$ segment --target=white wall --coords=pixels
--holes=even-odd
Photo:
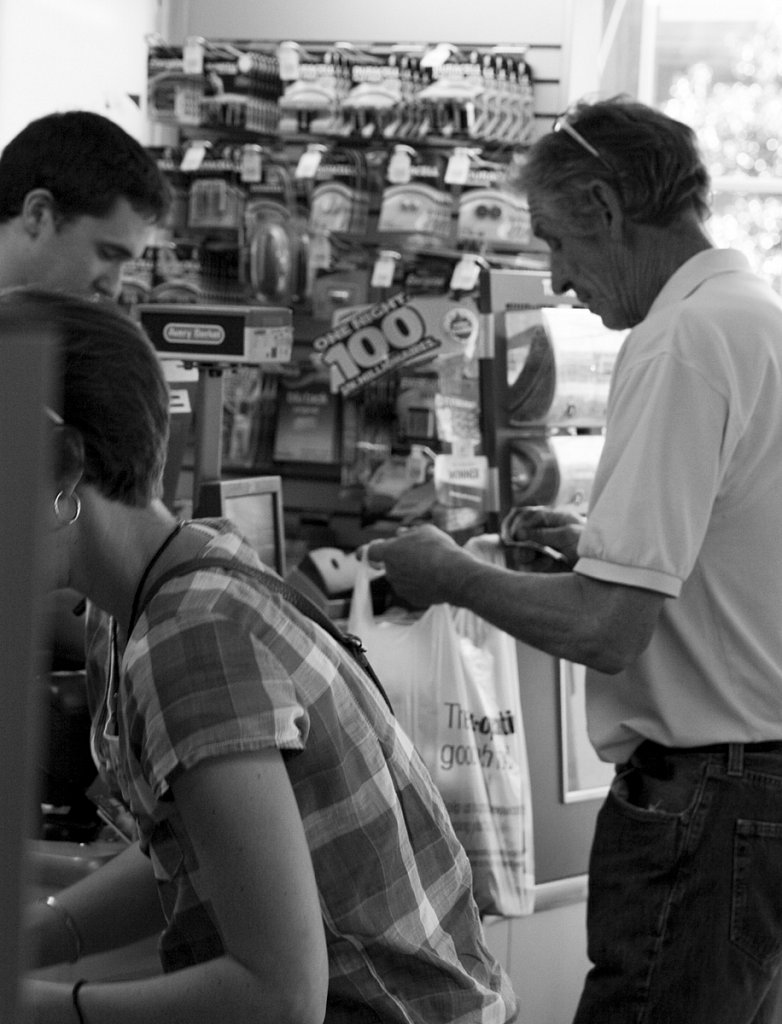
[[[143,142],[148,142],[145,113],[130,97],[136,94],[143,104],[146,88],[146,37],[159,29],[160,0],[0,0],[0,148],[33,118],[57,110],[84,108],[110,117]]]
[[[393,3],[379,3],[372,0],[290,0],[286,3],[260,3],[256,0],[168,0],[171,40],[181,42],[188,34],[214,38],[289,39],[300,41],[346,40],[382,43],[386,42],[521,43],[558,43],[562,39],[566,16],[571,0],[549,0],[545,3],[529,0],[454,0],[446,5],[430,0],[397,0]],[[580,5],[592,0],[575,0]]]

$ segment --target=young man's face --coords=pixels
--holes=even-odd
[[[150,218],[135,211],[126,199],[119,198],[110,212],[104,217],[81,215],[61,223],[50,217],[43,226],[28,254],[25,283],[60,291],[65,291],[90,297],[97,295],[114,298],[119,295],[121,266],[130,259],[140,256],[147,244],[151,230]]]

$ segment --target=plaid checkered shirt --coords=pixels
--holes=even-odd
[[[244,576],[207,568],[165,582],[142,614],[122,654],[104,618],[91,609],[88,618],[88,673],[91,695],[102,691],[93,723],[93,748],[103,772],[110,776],[138,821],[141,844],[152,860],[167,921],[160,946],[164,969],[173,970],[223,954],[222,942],[209,908],[197,895],[197,861],[171,796],[170,779],[207,758],[270,747],[281,750],[303,821],[319,890],[330,968],[328,1021],[384,1021],[411,1024],[501,1024],[515,1017],[516,999],[506,975],[487,949],[471,891],[471,870],[428,772],[377,691],[346,651],[294,608]],[[259,566],[255,554],[227,522],[211,521],[216,532],[201,554]]]

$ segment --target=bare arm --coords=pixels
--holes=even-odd
[[[75,959],[75,936],[66,922],[66,913],[78,934],[84,956],[119,947],[161,931],[164,920],[150,862],[135,842],[91,874],[56,894],[60,912],[39,902],[28,907],[26,913],[26,933],[32,966],[41,967]]]
[[[175,799],[193,844],[199,867],[197,883],[202,898],[207,899],[217,920],[226,951],[222,957],[154,978],[126,982],[90,983],[80,991],[80,1005],[88,1024],[213,1024],[229,1020],[235,1024],[288,1024],[320,1024],[325,1013],[328,973],[325,938],[312,865],[297,804],[279,751],[270,750],[209,760],[184,773],[173,786]],[[69,987],[55,983],[27,983],[34,1024],[58,1024],[73,1017]]]
[[[468,608],[512,636],[554,656],[581,663],[610,674],[621,670],[634,660],[649,643],[665,596],[643,589],[600,582],[573,573],[545,574],[518,572],[489,565],[466,553],[445,533],[432,526],[422,526],[392,540],[372,543],[370,553],[372,562],[383,562],[392,588],[407,601],[421,607],[444,602]]]

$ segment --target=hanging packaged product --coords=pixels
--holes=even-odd
[[[294,217],[286,206],[272,200],[254,199],[247,204],[244,216],[248,278],[253,297],[258,301],[278,305],[289,305],[302,286],[302,278],[300,254],[301,235]]]
[[[298,77],[287,84],[279,102],[281,114],[279,129],[281,134],[331,134],[336,132],[341,123],[341,103],[346,97],[351,87],[349,66],[342,55],[333,48],[317,57],[300,50],[296,71]]]
[[[448,242],[452,234],[453,199],[451,195],[427,184],[412,183],[389,186],[383,191],[377,227],[380,233],[420,234],[430,241]]]
[[[496,332],[507,352],[507,411],[510,425],[518,426],[535,423],[559,426],[592,428],[604,426],[610,381],[616,357],[627,332],[606,329],[599,318],[585,309],[562,306],[549,308],[509,310],[496,316]]]
[[[239,227],[243,213],[245,196],[243,191],[223,178],[208,177],[195,180],[190,187],[188,214],[188,228],[193,229],[218,229]]]
[[[539,248],[533,238],[526,201],[520,196],[497,189],[472,189],[464,191],[458,200],[457,239],[462,242],[494,250],[504,249],[516,251],[532,247]]]
[[[515,146],[530,143],[534,126],[533,91],[533,73],[525,58],[526,47],[508,49],[497,47],[491,53],[482,55],[472,54],[471,59],[481,64],[481,77],[483,89],[477,100],[472,137],[489,141],[506,143],[510,140]]]
[[[283,88],[276,54],[241,49],[227,43],[208,43],[203,60],[204,75],[208,86],[200,105],[200,124],[215,128],[223,127],[272,134],[278,130],[280,116],[279,101]]]
[[[147,112],[150,119],[157,123],[173,125],[198,125],[200,121],[200,103],[205,93],[206,83],[201,69],[194,73],[186,72],[183,47],[153,46],[149,48],[147,60]]]
[[[397,64],[371,58],[363,54],[351,68],[351,80],[353,85],[341,104],[347,131],[352,135],[367,139],[382,136],[386,128],[392,124],[402,98],[399,68]]]
[[[398,68],[400,87],[400,99],[395,114],[383,130],[383,136],[388,139],[411,140],[426,139],[431,132],[432,126],[427,107],[418,100],[420,92],[432,79],[432,70],[422,66],[422,56],[417,52],[395,52],[390,53],[388,60],[391,66]]]
[[[511,505],[516,506],[539,504],[550,505],[583,513],[587,512],[594,479],[604,442],[603,434],[589,434],[571,435],[564,434],[545,437],[522,437],[511,439],[506,453],[509,461],[508,472],[511,490]]]
[[[369,210],[368,174],[365,154],[348,147],[332,153],[324,150],[311,177],[312,189],[309,200],[309,229],[313,234],[326,235],[332,233],[364,236],[367,230]],[[302,177],[301,162],[296,175]]]
[[[401,292],[373,306],[348,315],[330,331],[313,341],[314,356],[329,369],[332,390],[346,396],[353,394],[370,383],[404,365],[429,358],[462,355],[474,344],[480,330],[480,322],[475,303],[469,298],[456,302],[444,296],[409,296]]]
[[[476,102],[483,89],[479,68],[468,62],[448,62],[439,69],[436,80],[418,93],[418,100],[430,109],[430,117],[433,133],[445,138],[459,138],[472,136],[475,118]]]
[[[438,382],[437,372],[413,371],[400,374],[394,406],[394,417],[397,443],[402,444],[418,441],[433,444],[438,437],[435,410]]]
[[[314,233],[349,233],[355,220],[354,208],[357,201],[357,195],[353,188],[341,182],[332,181],[317,186],[311,196],[309,226]]]

